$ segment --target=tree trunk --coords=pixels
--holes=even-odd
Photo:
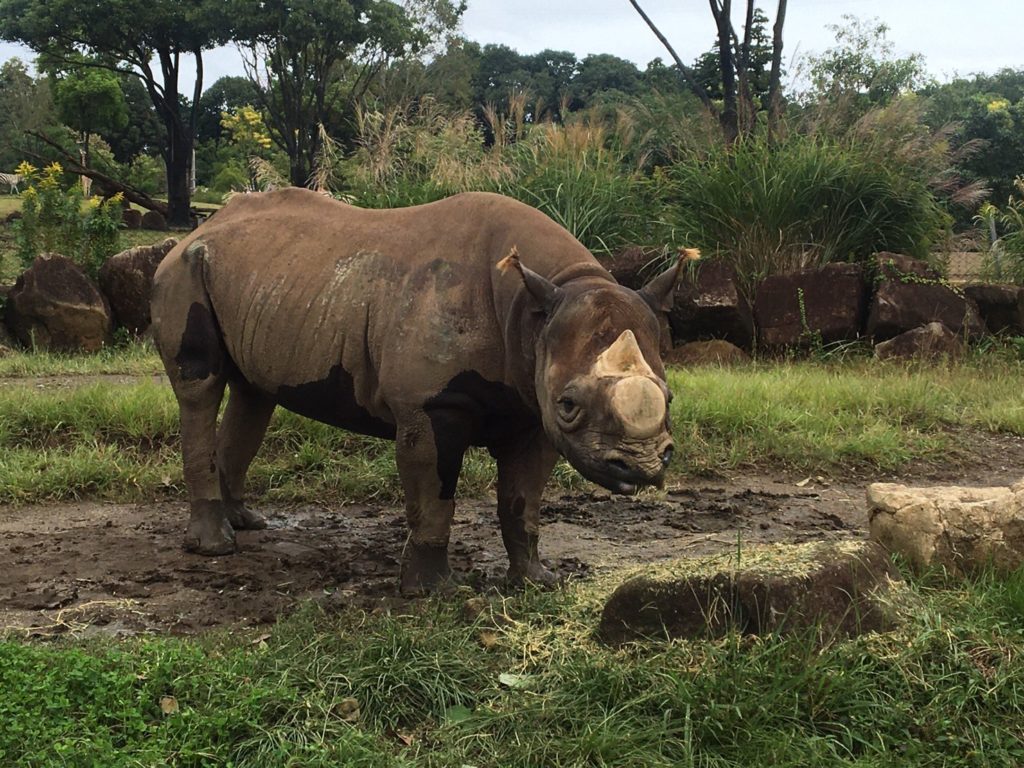
[[[730,144],[735,142],[739,134],[736,75],[731,36],[732,29],[731,20],[731,0],[721,0],[721,6],[717,6],[717,0],[711,0],[711,7],[717,23],[720,70],[723,93],[723,109],[720,115],[720,121],[726,141]]]
[[[783,46],[783,30],[786,12],[787,0],[778,0],[777,13],[773,29],[773,46],[768,98],[768,118],[769,134],[773,136],[782,113],[781,85],[781,65]]]
[[[174,127],[168,124],[169,142],[169,151],[166,160],[168,207],[167,222],[171,229],[190,229],[192,225],[190,206],[191,199],[190,178],[190,169],[192,149],[192,141],[179,124]]]

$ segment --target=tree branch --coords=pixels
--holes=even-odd
[[[77,157],[47,135],[36,131],[26,131],[27,134],[41,141],[59,153],[65,159],[65,168],[73,173],[90,178],[101,188],[103,196],[109,196],[119,192],[130,202],[135,203],[148,210],[157,211],[166,217],[168,213],[168,208],[166,204],[152,198],[144,192],[128,184],[119,181],[93,168],[88,168],[82,165]]]
[[[704,89],[700,87],[692,70],[684,64],[675,50],[660,30],[640,6],[637,0],[628,0],[631,4],[666,49],[692,92],[699,98],[705,107],[714,115],[718,116],[718,111]]]

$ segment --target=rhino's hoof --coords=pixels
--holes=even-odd
[[[228,521],[234,530],[259,530],[267,528],[266,520],[258,513],[250,509],[243,503],[239,501],[226,502],[226,513]]]
[[[226,518],[222,516],[219,520],[200,519],[191,521],[185,535],[183,544],[185,551],[208,556],[231,554],[237,550],[237,545],[233,528]]]
[[[407,548],[401,572],[400,590],[402,595],[408,597],[422,596],[442,591],[447,587],[453,585],[446,546],[419,545],[410,543]]]
[[[506,576],[507,585],[518,587],[528,584],[544,588],[554,588],[561,583],[562,579],[539,562],[530,562],[524,567],[518,567],[510,566]]]

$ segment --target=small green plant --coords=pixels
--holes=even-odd
[[[822,353],[824,346],[823,338],[820,329],[811,329],[808,322],[804,292],[802,288],[797,288],[797,296],[801,325],[800,341],[801,345],[809,348],[812,355],[818,356]]]
[[[975,220],[991,241],[984,263],[984,276],[992,281],[1024,284],[1024,176],[1016,178],[1015,185],[1020,197],[1011,195],[1005,208],[1001,209],[990,203],[985,203],[981,208]],[[1003,235],[996,235],[1001,230]]]
[[[118,250],[120,239],[120,226],[122,197],[119,193],[105,200],[94,198],[84,200],[80,189],[76,184],[66,189],[62,186],[63,168],[55,162],[40,170],[24,161],[16,170],[26,179],[27,187],[22,194],[22,217],[14,222],[15,241],[19,259],[26,268],[41,253],[58,253],[71,259],[95,279],[102,262]]]

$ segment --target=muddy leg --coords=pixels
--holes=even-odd
[[[410,532],[403,559],[401,574],[401,590],[403,594],[424,594],[435,590],[449,579],[448,545],[454,513],[454,496],[464,454],[469,445],[470,423],[460,412],[434,410],[428,419],[425,415],[399,427],[396,443],[397,466],[405,495],[406,511]]]
[[[190,499],[191,513],[184,541],[185,550],[207,555],[218,555],[234,552],[236,547],[234,532],[227,518],[225,507],[221,499],[219,475],[216,460],[216,419],[225,384],[222,376],[213,375],[201,380],[171,382],[180,407],[181,437],[185,480]]]
[[[223,418],[217,433],[217,454],[220,490],[229,522],[235,530],[265,528],[266,524],[262,517],[244,504],[245,479],[248,469],[262,442],[275,405],[271,399],[256,391],[248,383],[232,380],[229,385],[230,394]]]
[[[541,431],[537,431],[522,439],[490,448],[496,460],[498,472],[498,515],[503,539],[509,558],[508,581],[513,584],[528,581],[543,585],[552,585],[558,580],[540,561],[538,551],[539,513],[543,489],[559,456]]]

